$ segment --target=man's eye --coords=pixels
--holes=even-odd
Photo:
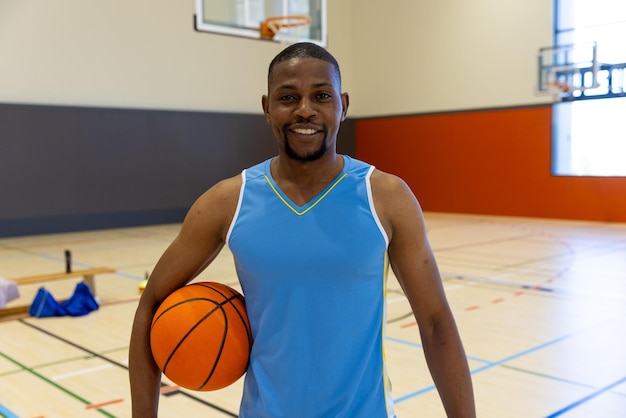
[[[295,96],[291,95],[282,95],[284,96],[280,96],[279,100],[282,101],[291,101],[295,100]]]
[[[327,93],[320,93],[316,96],[318,96],[318,100],[319,99],[325,100],[331,98],[331,95]]]

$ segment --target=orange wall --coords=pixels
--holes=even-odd
[[[551,171],[551,106],[530,107],[356,120],[356,156],[375,165],[380,169],[401,176],[414,191],[426,211],[622,222],[626,222],[626,178],[570,177],[552,176]]]

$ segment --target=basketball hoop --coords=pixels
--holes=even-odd
[[[560,93],[569,93],[573,91],[574,89],[570,87],[568,83],[566,82],[562,82],[554,80],[552,81],[547,81],[545,84],[548,88],[554,91],[558,91]]]
[[[267,18],[260,26],[260,36],[262,39],[273,40],[278,37],[279,42],[292,43],[297,42],[303,38],[312,22],[311,17],[302,15],[293,15],[291,16],[277,16]]]

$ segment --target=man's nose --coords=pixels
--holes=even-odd
[[[314,104],[312,100],[308,98],[302,98],[299,102],[296,111],[296,115],[303,118],[308,119],[317,114],[317,111]]]

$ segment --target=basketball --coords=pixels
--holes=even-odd
[[[175,384],[188,389],[200,391],[209,391],[223,388],[233,383],[241,377],[247,369],[252,342],[250,327],[245,307],[244,297],[237,291],[223,284],[212,282],[198,282],[183,287],[175,291],[164,300],[157,310],[153,318],[150,333],[150,344],[154,359],[161,371]]]

